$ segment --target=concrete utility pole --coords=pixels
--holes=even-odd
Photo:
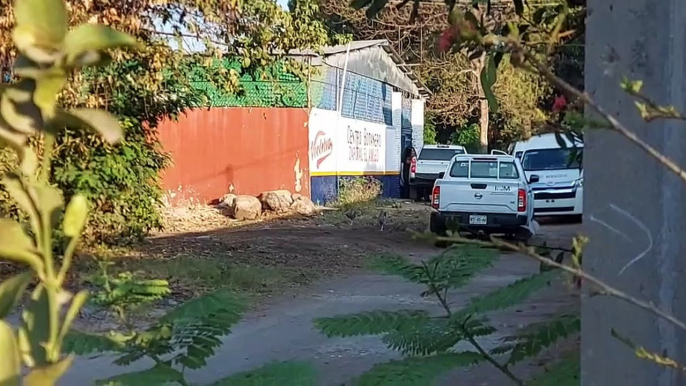
[[[648,301],[686,321],[686,184],[637,147],[619,135],[610,131],[594,131],[585,136],[585,199],[584,232],[591,240],[583,260],[585,269],[628,294]],[[671,105],[686,113],[686,0],[588,0],[585,70],[585,88],[596,101],[648,143],[679,164],[686,168],[686,123],[678,121],[658,121],[648,124],[641,119],[632,100],[618,87],[622,77],[644,81],[644,93],[660,104]],[[670,357],[686,366],[686,332],[648,312],[613,298],[599,296],[583,299],[582,310],[582,386],[667,386],[686,385],[686,376],[679,370],[668,369],[637,358],[630,349],[611,336],[611,329],[651,351]]]

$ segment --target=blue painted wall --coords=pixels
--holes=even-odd
[[[338,196],[339,181],[344,179],[353,178],[359,178],[363,176],[358,175],[354,176],[350,175],[339,175],[337,176],[317,176],[311,177],[311,190],[312,200],[318,205],[323,205],[335,201]],[[382,185],[382,197],[395,198],[400,197],[400,175],[374,175],[362,177],[371,177],[380,181]]]

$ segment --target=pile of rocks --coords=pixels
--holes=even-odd
[[[258,196],[227,194],[221,200],[219,207],[225,215],[229,216],[238,220],[254,220],[260,218],[264,212],[272,212],[276,214],[297,214],[305,216],[312,216],[317,212],[314,204],[309,198],[296,193],[292,193],[287,190],[276,190],[262,193]]]

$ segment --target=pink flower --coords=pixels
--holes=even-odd
[[[567,103],[567,102],[566,98],[562,95],[555,97],[554,104],[553,102],[552,110],[554,113],[558,113],[562,111],[566,107]]]
[[[438,40],[438,48],[439,52],[443,53],[449,51],[453,45],[456,40],[458,31],[453,25],[442,32]]]

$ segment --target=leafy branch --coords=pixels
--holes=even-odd
[[[633,350],[637,357],[657,364],[661,366],[675,369],[680,371],[686,373],[686,367],[678,363],[673,359],[655,352],[652,352],[643,347],[636,344],[629,339],[621,335],[614,329],[611,330],[611,335],[618,340]]]
[[[662,310],[651,302],[645,301],[630,295],[608,284],[584,271],[580,268],[576,268],[557,262],[537,253],[531,248],[514,244],[492,236],[489,241],[474,240],[457,237],[438,237],[437,239],[446,241],[466,244],[477,245],[484,247],[495,247],[512,252],[521,253],[537,260],[541,263],[551,267],[559,269],[594,286],[596,289],[595,294],[615,297],[628,303],[657,315],[678,327],[686,331],[686,324],[670,314]]]
[[[63,287],[88,216],[88,203],[83,195],[74,195],[65,207],[62,192],[50,185],[49,176],[55,135],[66,127],[93,130],[109,143],[118,143],[123,133],[117,120],[107,112],[87,109],[63,110],[57,106],[57,99],[70,74],[88,66],[101,66],[110,58],[108,51],[119,48],[135,48],[138,42],[130,36],[98,24],[83,24],[69,30],[67,8],[63,0],[17,0],[14,5],[15,25],[12,36],[14,44],[19,52],[13,70],[20,78],[17,82],[4,85],[0,91],[0,147],[10,147],[20,159],[19,168],[7,174],[2,180],[4,187],[28,219],[28,225],[7,219],[0,219],[0,257],[32,269],[0,283],[0,296],[4,318],[12,311],[33,279],[37,278],[38,282],[22,312],[21,324],[16,334],[6,321],[0,322],[0,340],[7,365],[0,367],[0,381],[7,385],[31,384],[52,385],[67,371],[74,357],[62,355],[62,347],[73,323],[88,298],[87,290],[72,294]],[[61,259],[54,254],[55,231],[59,226],[66,239],[67,246]],[[42,138],[42,161],[28,143],[30,138]],[[27,375],[22,376],[22,364],[30,369]],[[66,314],[61,312],[66,305]]]
[[[502,365],[481,346],[476,340],[471,332],[466,327],[468,321],[474,313],[479,311],[477,307],[467,307],[467,309],[463,309],[461,313],[469,315],[463,323],[456,324],[459,326],[459,330],[472,346],[481,354],[484,359],[504,374],[515,383],[518,385],[523,386],[524,382],[510,371],[506,365]],[[424,265],[425,269],[430,281],[429,287],[431,292],[437,297],[441,305],[445,311],[448,317],[452,319],[454,316],[447,302],[447,291],[441,292],[438,287],[434,284],[435,277],[433,272],[430,272],[425,263]],[[482,303],[492,306],[489,301],[489,298],[482,298]],[[478,301],[474,301],[472,304],[478,303]]]
[[[372,265],[379,272],[395,275],[426,287],[422,297],[435,296],[442,311],[440,315],[433,315],[422,310],[374,311],[315,319],[315,327],[328,336],[383,335],[382,341],[392,349],[399,351],[407,357],[401,360],[377,365],[358,380],[364,385],[419,384],[428,384],[441,373],[456,367],[472,365],[481,361],[489,363],[508,377],[515,384],[524,386],[524,381],[510,370],[510,362],[501,363],[497,357],[512,352],[511,357],[535,355],[543,348],[573,332],[546,335],[542,333],[535,335],[537,349],[523,348],[528,335],[522,335],[514,338],[522,347],[512,344],[495,352],[489,352],[478,342],[478,337],[490,335],[498,330],[487,323],[487,312],[506,309],[524,301],[555,278],[558,272],[552,271],[526,277],[507,286],[473,299],[464,307],[458,310],[453,310],[448,299],[450,289],[459,288],[467,284],[474,275],[490,267],[496,259],[497,253],[493,248],[483,248],[473,245],[463,245],[459,248],[451,248],[419,265],[399,256],[385,256],[375,259]],[[461,341],[468,342],[477,353],[457,352],[453,348]],[[526,334],[535,334],[529,330]]]

